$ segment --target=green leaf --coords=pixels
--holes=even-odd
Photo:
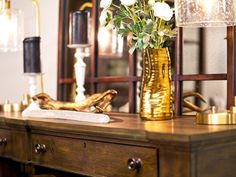
[[[134,45],[129,49],[129,54],[131,54],[132,55],[135,50],[136,49]]]
[[[123,37],[128,35],[129,32],[131,32],[129,28],[127,27],[123,27],[125,28],[118,29],[118,34],[121,34]]]
[[[122,21],[121,17],[117,16],[115,16],[113,22],[114,26],[118,27],[119,29],[121,25],[121,19]]]
[[[139,38],[137,42],[138,48],[141,49],[143,48],[143,42],[142,38]]]

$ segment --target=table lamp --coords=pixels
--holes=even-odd
[[[75,55],[76,61],[74,65],[76,82],[77,86],[76,91],[75,103],[81,101],[85,99],[84,91],[85,91],[84,85],[85,75],[86,64],[83,60],[84,58],[89,56],[89,53],[84,50],[90,46],[88,42],[88,21],[89,15],[88,11],[81,10],[70,13],[70,17],[69,36],[69,42],[68,47],[76,49]]]
[[[0,0],[0,46],[0,50],[6,52],[11,51],[15,51],[22,50],[22,43],[24,31],[24,22],[23,13],[21,10],[15,9],[11,9],[10,6],[10,0]]]

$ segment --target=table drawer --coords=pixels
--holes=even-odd
[[[32,135],[32,162],[38,164],[45,166],[63,170],[68,171],[84,174],[91,176],[99,176],[122,177],[157,177],[157,150],[154,148],[150,148],[135,146],[118,144],[76,139],[42,135]],[[128,169],[128,160],[129,162],[130,168],[135,168],[132,170]],[[141,165],[139,169],[140,163]]]
[[[11,143],[11,134],[9,130],[5,129],[0,129],[0,156],[7,157],[11,155],[11,147],[10,149]]]
[[[30,153],[29,145],[28,136],[27,132],[23,131],[11,130],[11,141],[12,145],[11,150],[12,157],[13,159],[18,161],[27,162],[29,158],[30,157],[28,157]]]

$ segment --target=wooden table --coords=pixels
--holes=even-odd
[[[78,176],[82,175],[93,176],[126,177],[233,177],[236,175],[234,171],[236,162],[236,126],[216,126],[196,125],[193,117],[188,117],[165,121],[142,121],[137,115],[116,113],[110,114],[111,120],[108,124],[98,124],[67,120],[55,119],[31,118],[23,119],[19,113],[0,113],[0,177],[29,176],[33,176],[47,172],[55,176]]]

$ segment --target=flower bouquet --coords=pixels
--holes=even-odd
[[[100,21],[100,25],[109,27],[117,30],[118,34],[121,34],[123,37],[128,36],[132,41],[129,52],[132,54],[135,49],[158,48],[163,48],[167,46],[171,38],[175,36],[176,32],[176,28],[174,28],[173,10],[171,9],[170,5],[163,0],[121,0],[119,5],[113,3],[112,0],[101,0],[100,5],[102,11],[99,19]]]

